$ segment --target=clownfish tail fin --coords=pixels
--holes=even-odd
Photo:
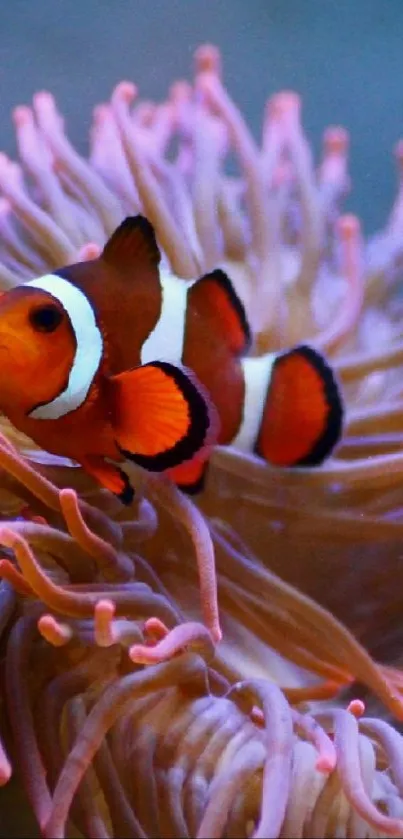
[[[104,247],[100,258],[107,262],[115,268],[126,273],[135,267],[137,271],[155,269],[160,264],[161,255],[157,243],[153,226],[143,215],[137,215],[125,219],[114,232]]]
[[[108,381],[112,408],[112,422],[117,446],[126,458],[151,471],[167,471],[191,459],[203,450],[207,452],[216,441],[218,433],[218,415],[206,391],[190,370],[166,362],[156,361],[115,376]]]
[[[237,356],[246,355],[251,343],[251,332],[244,306],[236,291],[232,282],[223,269],[216,269],[201,277],[192,287],[189,292],[189,303],[196,306],[205,317],[210,329],[217,331],[227,343],[231,351]]]
[[[273,366],[267,398],[255,451],[273,465],[289,467],[311,467],[319,465],[329,456],[340,439],[342,431],[344,410],[342,396],[332,370],[322,355],[310,346],[301,345],[277,356]]]

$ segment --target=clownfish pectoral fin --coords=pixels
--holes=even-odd
[[[227,274],[222,269],[216,269],[210,273],[203,276],[189,289],[189,303],[196,306],[201,313],[205,315],[209,328],[215,330],[227,343],[231,351],[238,356],[246,354],[251,342],[251,333],[244,306]]]
[[[133,268],[137,271],[155,269],[160,263],[161,255],[156,240],[154,229],[150,222],[142,215],[127,217],[114,232],[104,247],[101,258],[117,269],[126,272]]]
[[[116,465],[106,461],[101,457],[91,455],[86,458],[81,460],[81,464],[86,472],[90,475],[102,486],[117,496],[124,505],[130,505],[134,498],[135,492],[126,473]]]
[[[188,463],[183,463],[176,467],[167,471],[168,476],[173,480],[179,489],[189,495],[196,495],[204,489],[208,464],[207,460],[203,457],[196,457]]]
[[[216,412],[208,396],[191,371],[166,362],[153,362],[115,376],[108,383],[112,403],[112,424],[117,445],[124,456],[150,471],[165,471],[193,458],[195,454],[214,444],[218,433],[218,420]]]
[[[277,357],[274,363],[265,407],[259,435],[255,449],[256,453],[273,465],[301,467],[320,465],[330,454],[341,437],[343,418],[343,401],[332,371],[321,354],[309,346],[301,345]]]

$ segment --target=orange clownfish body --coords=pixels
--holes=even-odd
[[[316,350],[303,346],[284,353],[254,358],[247,357],[250,335],[244,308],[226,274],[220,268],[191,283],[178,278],[161,267],[159,251],[152,226],[143,216],[126,219],[111,237],[98,259],[66,267],[5,293],[0,299],[0,408],[14,425],[47,450],[76,460],[99,482],[130,504],[133,493],[126,475],[116,464],[127,458],[152,471],[167,471],[181,488],[195,493],[202,485],[211,445],[216,442],[254,452],[276,466],[317,465],[331,452],[342,431],[342,402],[330,368]]]

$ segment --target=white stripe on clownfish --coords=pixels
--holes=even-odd
[[[97,324],[92,306],[83,292],[67,280],[55,274],[47,274],[26,283],[26,286],[39,289],[48,293],[58,300],[69,318],[76,339],[76,349],[66,388],[51,401],[34,409],[30,415],[33,419],[55,420],[77,409],[85,401],[101,361],[103,350],[103,339]]]
[[[159,318],[153,330],[143,344],[141,351],[141,363],[144,364],[158,360],[168,361],[177,364],[182,363],[187,311],[187,297],[189,290],[197,280],[191,281],[179,278],[162,267],[159,272],[161,288],[161,309]]]
[[[229,445],[241,451],[250,452],[254,449],[261,425],[265,406],[268,394],[273,367],[277,354],[268,352],[265,356],[240,359],[243,370],[245,386],[245,391],[242,422],[236,435]]]
[[[188,281],[174,275],[168,269],[160,268],[161,294],[162,298],[160,315],[155,327],[142,346],[140,363],[144,364],[157,360],[165,360],[177,364],[182,364],[187,312],[188,294],[189,290],[198,280]],[[240,359],[243,371],[245,386],[245,392],[243,410],[243,418],[239,429],[231,444],[240,450],[247,452],[253,451],[259,432],[268,392],[274,362],[276,358],[276,353],[269,353],[259,358],[248,358]]]

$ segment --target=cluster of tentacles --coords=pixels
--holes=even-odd
[[[254,333],[256,353],[306,340],[325,351],[338,371],[347,400],[346,434],[333,459],[316,471],[285,472],[230,450],[216,450],[206,490],[197,507],[162,480],[136,474],[137,499],[130,511],[99,489],[73,464],[42,453],[1,419],[0,460],[0,603],[4,743],[0,755],[0,780],[5,784],[15,768],[44,837],[70,836],[72,821],[83,836],[403,836],[403,739],[386,721],[365,717],[363,702],[344,698],[365,687],[397,720],[403,720],[403,673],[391,664],[400,649],[401,573],[399,560],[402,526],[401,483],[403,327],[399,287],[403,224],[403,185],[384,231],[364,244],[357,218],[339,214],[342,200],[348,190],[348,135],[341,127],[326,130],[322,163],[316,170],[301,123],[299,98],[291,92],[278,93],[267,104],[261,145],[257,144],[222,85],[218,52],[207,46],[197,52],[194,84],[178,82],[162,105],[138,101],[134,84],[120,83],[108,103],[95,108],[88,160],[71,146],[51,94],[36,94],[32,107],[18,107],[14,114],[20,164],[0,155],[0,287],[7,288],[66,263],[94,257],[125,215],[143,212],[153,221],[165,258],[180,277],[193,277],[221,264],[228,271],[244,301]],[[216,581],[223,639],[215,648],[218,629]],[[227,174],[227,158],[237,167],[234,175]],[[374,660],[357,638],[377,652]],[[348,621],[353,634],[333,614]]]
[[[8,492],[29,502],[15,519],[3,520],[0,530],[3,557],[0,561],[5,700],[10,729],[5,739],[44,837],[65,837],[70,816],[84,836],[271,836],[332,835],[344,825],[348,835],[403,835],[403,739],[387,722],[363,716],[364,705],[357,699],[346,710],[325,703],[310,713],[308,703],[331,698],[355,679],[366,685],[399,717],[403,717],[403,680],[398,671],[377,665],[347,630],[326,611],[268,571],[219,523],[203,529],[200,513],[187,501],[181,517],[182,501],[174,488],[147,477],[136,510],[118,515],[115,500],[98,490],[91,505],[70,489],[61,489],[33,469],[4,438],[0,446],[0,464]],[[180,610],[172,588],[162,582],[160,570],[168,556],[170,564],[181,564],[183,596],[192,612],[192,589],[186,587],[187,567],[199,563],[203,579],[212,539],[216,546],[225,641],[216,651],[207,628]],[[5,784],[12,770],[4,745],[0,757],[0,778]],[[170,531],[163,523],[164,510],[177,526],[164,550],[158,541]],[[204,606],[208,600],[208,585],[203,580]],[[80,479],[81,495],[91,494]]]

